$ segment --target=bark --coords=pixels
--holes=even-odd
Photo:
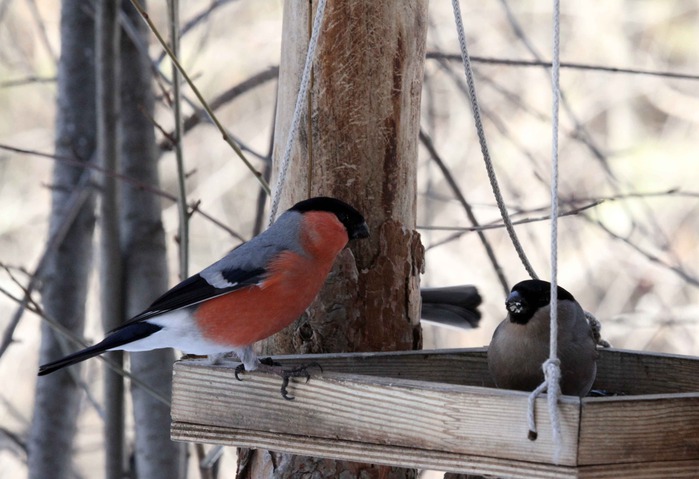
[[[82,0],[63,0],[62,5],[60,30],[62,50],[58,70],[55,150],[57,155],[75,157],[84,162],[91,161],[95,155],[96,133],[94,67],[95,63],[94,36],[94,17],[85,10]],[[72,449],[81,394],[69,371],[63,370],[38,379],[32,421],[28,441],[28,461],[29,477],[33,479],[53,478],[58,479],[72,477]],[[90,195],[82,205],[64,240],[48,259],[42,273],[43,284],[41,291],[44,312],[78,335],[82,335],[85,317],[85,307],[92,256],[92,242],[94,227],[94,197]],[[82,168],[56,162],[54,167],[49,239],[62,224],[72,192],[78,187],[85,172]],[[62,356],[65,352],[57,334],[43,323],[40,356],[40,364]],[[78,365],[72,370],[79,372]]]
[[[146,25],[128,0],[122,0],[122,11],[135,28],[138,38],[134,39],[123,35],[121,42],[121,61],[123,74],[121,79],[122,173],[157,188],[159,184],[155,134],[152,121],[154,105],[150,59],[143,55],[134,42],[148,43]],[[161,207],[159,198],[150,192],[122,182],[121,219],[125,285],[125,305],[127,316],[131,317],[143,311],[154,299],[167,290],[168,278],[164,229],[161,220]],[[135,453],[136,477],[152,479],[175,479],[184,477],[185,445],[172,442],[169,435],[170,421],[170,408],[133,383],[132,393],[135,430]],[[129,354],[132,374],[167,398],[171,398],[171,382],[174,353],[170,348],[149,352]]]
[[[421,346],[421,331],[419,325],[419,273],[422,268],[423,250],[415,228],[417,144],[427,16],[427,0],[408,2],[344,1],[328,0],[316,57],[311,95],[311,118],[302,121],[283,195],[282,208],[308,196],[327,195],[346,200],[365,214],[372,237],[355,243],[340,255],[323,291],[304,316],[288,329],[266,341],[261,348],[267,353],[306,353],[416,349]],[[300,471],[312,478],[359,477],[403,478],[417,476],[414,470],[293,456],[264,451],[242,451],[238,478],[273,478],[298,477]],[[283,151],[307,47],[309,12],[309,2],[287,1],[285,5],[282,58],[275,139],[275,161]]]
[[[98,148],[100,165],[107,171],[116,171],[119,163],[119,47],[120,30],[118,20],[120,2],[116,0],[99,0],[96,4],[96,81]],[[107,174],[102,177],[101,188],[100,223],[101,228],[100,245],[100,260],[101,314],[104,330],[108,331],[117,327],[124,321],[122,277],[122,262],[119,231],[119,204],[117,179]],[[125,469],[124,440],[124,385],[122,376],[105,366],[104,387],[105,423],[106,479],[122,479]],[[124,355],[120,352],[111,352],[104,355],[118,364],[122,364]]]

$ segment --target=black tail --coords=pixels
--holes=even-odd
[[[431,288],[421,288],[422,305],[421,318],[426,320],[463,329],[477,328],[481,316],[478,307],[482,300],[475,286],[458,286]]]
[[[105,347],[103,344],[106,340],[95,345],[67,356],[59,360],[40,366],[38,374],[40,376],[46,375],[64,367],[74,364],[98,355],[109,349],[109,346]]]
[[[104,352],[144,338],[162,329],[163,327],[143,321],[139,321],[125,324],[109,333],[105,339],[98,343],[85,349],[69,355],[59,360],[43,365],[39,367],[38,375],[42,376],[53,372],[64,367],[72,365],[98,355]]]

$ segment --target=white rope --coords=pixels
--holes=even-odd
[[[270,217],[269,224],[274,223],[281,198],[281,194],[286,178],[290,162],[293,145],[297,135],[303,110],[303,104],[306,98],[310,82],[312,67],[325,8],[326,0],[319,0],[313,25],[302,75],[293,115],[282,160],[278,171],[278,175],[273,192],[270,213]]]
[[[559,78],[560,66],[560,0],[553,0],[553,41],[552,64],[552,154],[551,199],[551,236],[550,240],[551,250],[550,331],[550,351],[549,358],[543,365],[545,382],[537,388],[529,397],[529,410],[528,414],[530,431],[529,435],[530,439],[536,438],[536,427],[534,419],[534,407],[536,397],[546,388],[547,398],[548,408],[552,429],[552,438],[554,445],[554,462],[559,463],[562,446],[562,438],[560,428],[558,401],[561,394],[560,387],[560,362],[558,358],[558,308],[557,288],[558,230],[558,175],[559,165],[558,148],[560,84]]]
[[[508,213],[502,196],[487,145],[480,109],[476,93],[474,77],[466,41],[459,0],[452,0],[452,3],[464,70],[466,76],[469,94],[476,128],[482,153],[490,183],[502,218],[511,241],[524,267],[531,278],[538,278],[525,253],[519,241]]]

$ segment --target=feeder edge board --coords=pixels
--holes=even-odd
[[[386,444],[417,449],[473,454],[544,463],[551,462],[553,447],[545,396],[537,400],[536,416],[539,433],[537,441],[528,441],[526,418],[528,397],[527,393],[468,386],[330,372],[313,375],[308,383],[292,383],[288,391],[297,398],[293,401],[284,401],[279,392],[281,381],[278,376],[258,372],[246,373],[241,381],[235,380],[233,367],[196,365],[182,362],[176,364],[173,387],[172,416],[173,422],[226,427],[264,432],[310,436],[332,441],[336,439],[375,444]],[[564,439],[560,459],[562,465],[576,465],[580,414],[580,398],[562,397],[559,406],[561,430]]]
[[[528,471],[551,467],[550,425],[543,401],[537,406],[537,418],[540,434],[539,444],[547,443],[545,451],[538,454],[517,450],[524,431],[512,429],[526,425],[525,412],[518,404],[516,417],[488,419],[485,426],[467,420],[466,431],[470,437],[474,426],[496,435],[496,439],[515,439],[516,445],[492,442],[493,438],[467,437],[461,441],[471,444],[462,449],[458,443],[460,431],[450,434],[449,427],[435,431],[428,415],[444,406],[441,394],[454,395],[450,401],[456,402],[460,393],[472,400],[482,394],[494,394],[496,403],[509,395],[514,404],[526,397],[525,393],[450,385],[493,386],[487,372],[486,348],[430,351],[388,352],[276,356],[286,367],[319,360],[325,369],[325,374],[314,373],[309,384],[292,384],[290,393],[313,400],[309,412],[332,417],[338,408],[344,419],[317,435],[317,419],[308,419],[309,411],[298,411],[299,401],[283,402],[279,394],[280,378],[259,373],[245,374],[243,382],[234,381],[231,374],[232,361],[229,366],[206,368],[201,361],[184,361],[177,364],[173,386],[173,439],[177,430],[226,426],[214,434],[211,442],[243,446],[262,438],[294,438],[289,432],[308,435],[303,442],[309,448],[298,453],[324,456],[323,451],[345,441],[359,450],[392,451],[391,464],[409,467],[418,460],[408,455],[463,461],[465,456],[472,463],[491,462],[509,464],[528,463]],[[579,467],[568,475],[553,477],[664,477],[699,477],[699,358],[643,352],[608,349],[600,351],[597,387],[622,386],[628,396],[583,399],[576,410],[564,415],[564,444],[570,448],[563,456],[563,465]],[[351,420],[353,414],[364,414],[366,406],[386,431],[401,424],[403,437],[399,441],[375,431],[373,418],[357,429]],[[501,403],[470,411],[473,416],[500,414],[503,408]],[[389,398],[388,408],[399,406],[404,415],[386,419],[386,408],[379,403]],[[303,423],[290,425],[287,418],[299,415],[313,426],[307,431]],[[444,411],[457,418],[469,409],[448,407]],[[291,452],[295,450],[265,442],[261,447]],[[401,395],[399,387],[386,397],[384,388],[395,389],[395,385],[409,386]],[[419,410],[416,428],[405,424]],[[222,430],[230,431],[231,442],[225,442]],[[331,457],[343,458],[342,445]],[[443,470],[450,469],[442,466],[426,466]],[[414,397],[411,387],[422,393]],[[426,437],[420,429],[427,426]],[[360,456],[347,459],[363,460]]]
[[[529,479],[696,479],[699,468],[699,461],[679,461],[575,467],[557,466],[470,455],[383,445],[377,445],[338,440],[329,440],[287,434],[269,433],[220,427],[173,422],[171,432],[173,440],[270,450],[285,453],[393,466],[436,470],[467,474],[481,474],[500,478]]]

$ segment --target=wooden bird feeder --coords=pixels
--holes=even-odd
[[[527,393],[495,389],[487,371],[485,348],[432,351],[289,356],[275,358],[287,366],[317,361],[324,369],[313,374],[310,381],[290,384],[289,392],[297,398],[290,402],[281,398],[279,377],[262,373],[245,373],[243,382],[234,379],[235,362],[214,367],[193,359],[175,364],[172,409],[172,439],[262,449],[312,456],[512,478],[699,478],[699,358],[615,350],[601,350],[595,388],[616,392],[618,396],[578,398],[563,395],[559,405],[563,443],[558,465],[553,463],[553,445],[545,397],[537,399],[536,414],[539,436],[536,441],[527,440]]]

